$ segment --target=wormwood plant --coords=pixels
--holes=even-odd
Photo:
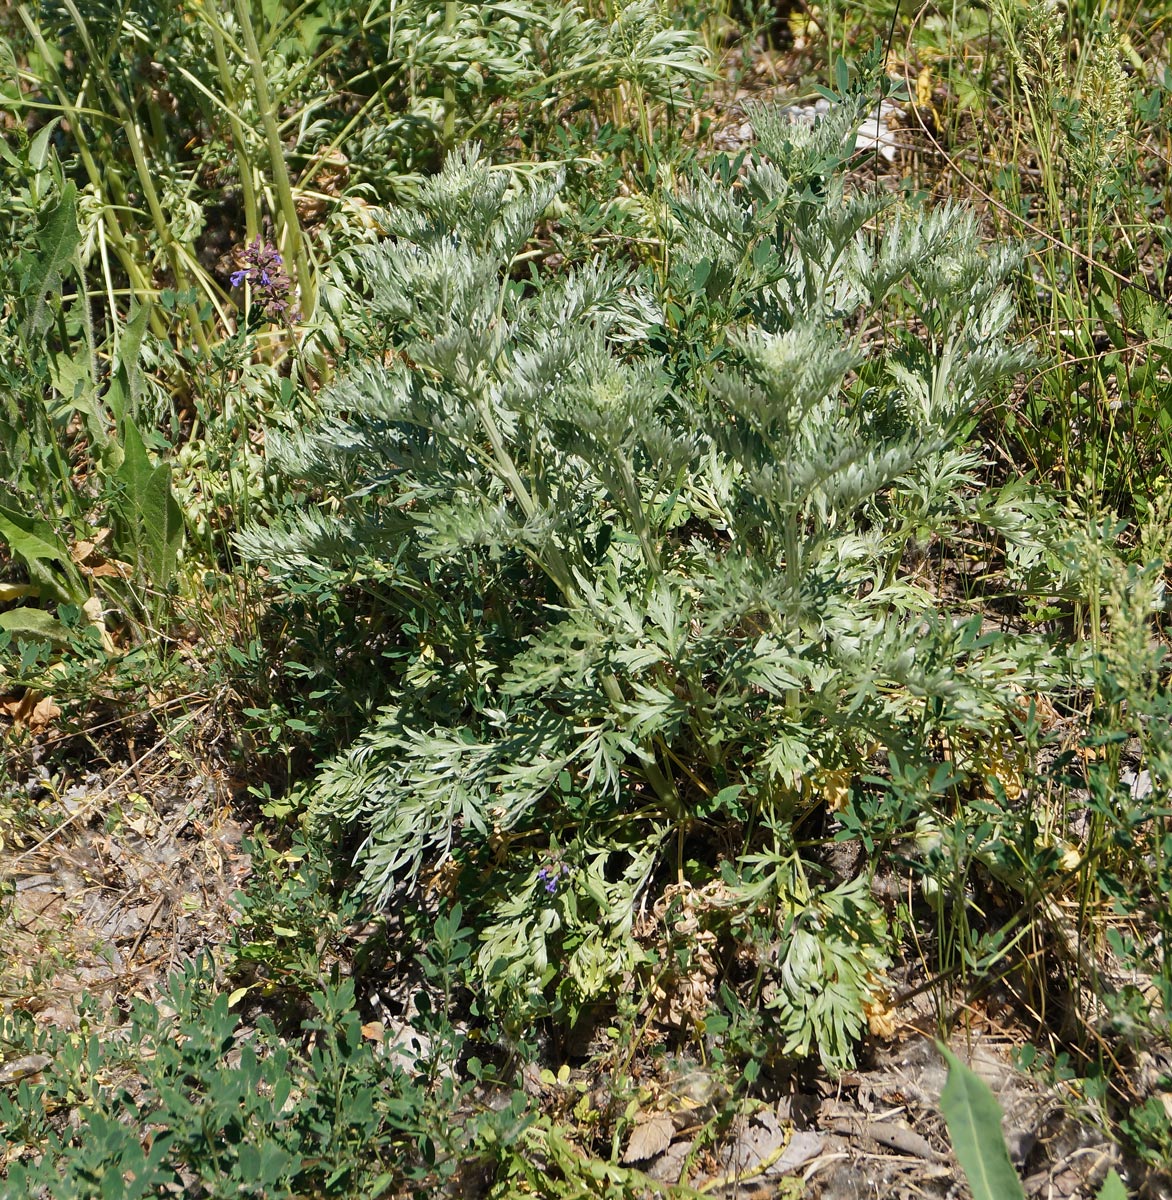
[[[241,545],[287,586],[364,593],[383,619],[370,652],[391,665],[391,683],[376,716],[355,743],[323,767],[311,789],[311,826],[351,840],[364,894],[380,904],[423,884],[459,899],[479,928],[478,989],[516,1014],[573,1013],[626,978],[644,978],[678,1021],[702,1016],[722,953],[718,930],[758,945],[753,1000],[771,1009],[781,1051],[844,1065],[882,981],[887,929],[864,878],[828,885],[800,848],[818,836],[825,805],[841,806],[856,771],[924,760],[935,735],[987,734],[1039,670],[1035,646],[1002,641],[941,596],[908,548],[932,544],[941,556],[981,523],[1023,567],[1041,551],[1035,508],[1021,490],[983,495],[963,430],[976,405],[1024,360],[1004,343],[1012,308],[1002,286],[1012,255],[980,251],[971,218],[951,205],[929,212],[845,188],[842,170],[867,101],[858,96],[810,130],[757,111],[758,148],[744,164],[723,162],[675,198],[657,275],[602,259],[560,277],[524,276],[519,258],[559,183],[522,184],[470,152],[451,157],[412,211],[392,214],[389,239],[352,259],[355,303],[367,307],[372,352],[328,391],[321,420],[298,436],[274,439],[270,464],[292,493],[284,520],[243,534]],[[654,913],[684,938],[657,939]]]

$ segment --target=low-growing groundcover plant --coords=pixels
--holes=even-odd
[[[558,275],[523,270],[520,257],[559,185],[525,183],[468,152],[452,155],[412,210],[386,214],[387,241],[350,259],[354,303],[367,309],[372,350],[320,397],[324,415],[300,435],[273,439],[269,465],[291,497],[283,520],[243,534],[242,548],[287,586],[364,593],[386,619],[371,653],[390,665],[388,691],[365,732],[321,769],[308,794],[311,829],[352,844],[363,894],[383,906],[416,891],[458,898],[480,934],[474,981],[488,1004],[522,1022],[544,1013],[566,1018],[640,979],[668,1021],[698,1025],[724,972],[770,1011],[778,1051],[842,1067],[883,994],[889,934],[866,877],[832,880],[802,848],[819,839],[826,808],[851,810],[852,783],[870,770],[869,818],[876,836],[894,836],[917,816],[901,783],[943,737],[960,746],[999,730],[1046,666],[1040,644],[991,634],[933,577],[951,550],[981,529],[1013,574],[1037,564],[1045,543],[1037,500],[1019,486],[982,490],[982,458],[964,442],[974,411],[1026,358],[1007,344],[1009,252],[981,250],[972,219],[953,205],[930,210],[846,185],[843,174],[867,100],[852,94],[813,129],[756,110],[757,147],[744,161],[724,162],[663,201],[664,238],[641,273],[604,257]],[[952,807],[961,794],[955,785],[926,801]]]
[[[98,1033],[105,1019],[93,1004],[82,1009],[80,1032],[36,1031],[27,1016],[0,1021],[0,1044],[33,1052],[15,1060],[30,1076],[0,1093],[0,1130],[5,1138],[7,1177],[0,1184],[3,1196],[53,1196],[55,1200],[172,1195],[199,1197],[374,1196],[399,1194],[408,1185],[427,1190],[455,1171],[460,1151],[475,1134],[475,1121],[459,1124],[451,1118],[471,1089],[440,1066],[459,1054],[461,1040],[443,1014],[426,1023],[428,1052],[413,1071],[391,1057],[392,1050],[361,1023],[352,980],[323,984],[313,992],[299,1029],[278,1029],[271,1018],[261,1014],[250,1028],[231,1007],[228,993],[215,991],[212,962],[203,957],[172,977],[162,1003],[135,1000],[125,1028],[111,1039]]]

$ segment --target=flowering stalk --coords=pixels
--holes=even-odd
[[[263,61],[255,35],[249,9],[249,0],[236,0],[236,8],[266,139],[271,172],[284,225],[285,254],[292,262],[297,276],[301,314],[307,318],[311,313],[314,305],[312,280],[303,251],[300,224],[296,209],[276,115],[266,80]]]
[[[290,320],[297,316],[296,310],[291,309],[290,303],[292,283],[284,267],[283,258],[274,245],[262,241],[259,236],[246,246],[242,256],[243,265],[232,273],[230,281],[233,287],[240,287],[247,282],[253,290],[258,301],[262,304],[265,317],[270,321]]]

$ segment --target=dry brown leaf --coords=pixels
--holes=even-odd
[[[50,697],[43,697],[38,693],[30,689],[21,696],[8,696],[0,697],[0,711],[9,716],[16,729],[27,728],[34,734],[40,733],[61,715],[61,710]]]
[[[84,539],[73,544],[70,550],[70,556],[77,565],[82,566],[92,559],[96,559],[99,563],[104,557],[104,545],[109,539],[111,535],[111,530],[107,528],[94,531],[93,539]]]
[[[70,551],[71,558],[85,576],[92,578],[112,577],[121,578],[130,578],[134,570],[131,564],[107,556],[102,549],[102,543],[109,537],[109,530],[100,530],[95,536],[94,540],[83,540],[74,544]]]
[[[129,579],[133,574],[133,567],[129,564],[120,560],[102,560],[95,566],[82,565],[81,569],[84,574],[92,578],[115,577],[113,578]]]
[[[622,1162],[626,1164],[644,1161],[656,1157],[665,1151],[671,1143],[674,1135],[674,1123],[670,1115],[662,1113],[640,1113],[635,1127],[631,1134]]]
[[[44,697],[36,702],[28,722],[30,730],[34,733],[38,733],[50,725],[61,716],[61,708],[49,697]]]
[[[780,1156],[783,1149],[790,1143],[792,1130],[789,1124],[781,1122],[774,1113],[767,1109],[754,1114],[748,1119],[741,1117],[734,1120],[730,1131],[734,1139],[722,1152],[721,1157],[723,1167],[735,1173],[755,1171],[765,1165],[773,1164]]]
[[[692,1139],[673,1142],[662,1155],[649,1165],[646,1173],[649,1178],[672,1185],[679,1184],[688,1156],[696,1143]]]
[[[1017,697],[1016,706],[1023,715],[1028,715],[1032,709],[1036,721],[1043,732],[1047,732],[1060,722],[1060,717],[1052,702],[1046,697],[1040,694],[1028,695],[1023,694]]]

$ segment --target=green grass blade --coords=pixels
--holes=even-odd
[[[941,1043],[939,1048],[949,1067],[948,1079],[941,1095],[940,1103],[957,1158],[969,1184],[975,1200],[1025,1200],[1024,1191],[1010,1159],[1001,1128],[1001,1111],[989,1087]]]

